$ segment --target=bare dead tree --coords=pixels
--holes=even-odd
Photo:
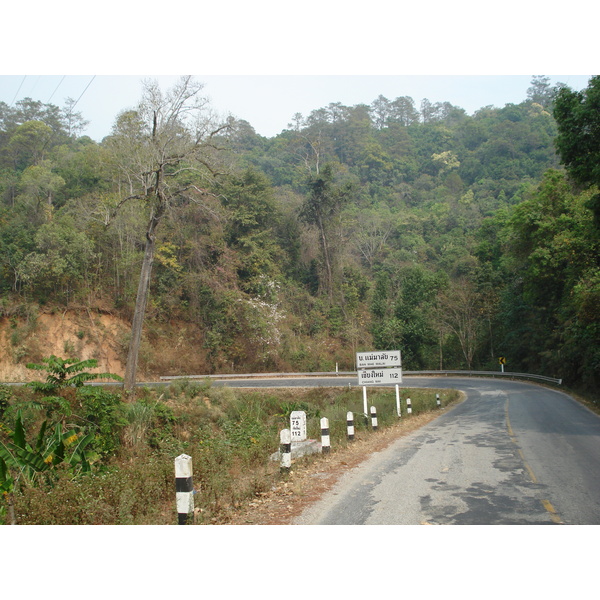
[[[451,283],[448,290],[440,294],[438,301],[438,317],[440,330],[445,329],[455,334],[460,344],[468,369],[471,369],[482,326],[482,318],[481,299],[470,282],[464,279]]]
[[[207,193],[202,182],[221,173],[218,157],[219,151],[215,139],[228,125],[219,124],[209,110],[207,102],[200,94],[203,85],[186,76],[164,94],[157,83],[149,80],[144,82],[142,99],[137,109],[121,115],[108,142],[119,176],[119,188],[128,192],[115,206],[114,214],[127,202],[136,201],[142,203],[148,214],[141,271],[139,280],[124,379],[124,388],[129,391],[134,389],[144,320],[149,294],[152,269],[154,260],[157,227],[168,212],[186,202],[202,202],[202,197]]]

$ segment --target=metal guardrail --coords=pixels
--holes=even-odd
[[[448,370],[444,370],[442,371],[404,371],[402,375],[430,375],[445,376],[449,375],[476,376],[506,377],[511,378],[519,378],[539,380],[560,385],[562,384],[562,379],[554,378],[546,376],[534,374],[508,372],[488,371],[470,371]]]
[[[333,372],[282,373],[227,374],[194,375],[180,376],[162,376],[158,379],[162,381],[168,381],[180,379],[231,379],[242,378],[246,379],[257,378],[278,378],[301,377],[316,377],[353,376],[357,376],[357,371],[337,371]],[[403,376],[443,376],[456,375],[474,377],[483,376],[531,379],[538,380],[559,385],[563,384],[561,379],[534,374],[491,371],[476,371],[472,370],[468,371],[458,370],[429,370],[427,371],[403,371]]]
[[[159,380],[165,382],[186,379],[248,379],[269,378],[314,377],[334,377],[338,376],[351,377],[358,377],[357,371],[335,371],[333,372],[280,373],[225,374],[184,375],[172,376],[160,376]],[[472,377],[501,377],[529,379],[537,380],[558,385],[562,385],[562,379],[533,374],[492,371],[431,370],[427,371],[403,371],[402,376],[449,376],[456,375]],[[89,382],[85,385],[100,386],[113,386],[122,385],[122,383],[108,382]],[[0,384],[17,386],[26,385],[22,382],[0,382]],[[135,385],[147,385],[140,382]]]

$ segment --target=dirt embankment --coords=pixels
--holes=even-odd
[[[82,360],[93,359],[98,360],[98,372],[124,373],[124,363],[123,342],[126,338],[129,328],[128,324],[113,315],[82,309],[59,312],[39,313],[35,317],[23,318],[0,318],[0,381],[16,382],[27,381],[37,378],[37,373],[26,368],[28,362],[38,362],[43,358],[53,354],[65,358],[77,357]]]

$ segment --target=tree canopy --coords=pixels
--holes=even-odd
[[[296,113],[287,129],[268,139],[256,134],[250,123],[232,117],[216,121],[199,83],[187,77],[165,92],[150,80],[145,83],[139,105],[116,116],[112,133],[99,144],[81,134],[84,119],[68,109],[27,99],[11,107],[0,105],[0,315],[15,315],[19,306],[108,306],[134,323],[130,343],[144,344],[142,321],[191,323],[203,332],[197,346],[207,370],[326,370],[338,362],[352,368],[354,352],[378,346],[402,350],[405,368],[498,368],[498,356],[507,357],[507,370],[540,372],[589,389],[597,388],[600,362],[598,233],[600,161],[600,77],[593,77],[580,93],[536,75],[522,103],[483,107],[471,115],[451,103],[379,96],[369,105],[328,104],[305,115]],[[40,361],[23,350],[20,361]],[[122,353],[135,355],[127,339]]]

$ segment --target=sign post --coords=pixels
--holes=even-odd
[[[371,369],[364,369],[359,372],[359,385],[378,384],[390,384],[394,385],[402,382],[402,370],[398,367],[389,367],[391,368]]]
[[[384,385],[388,384],[396,386],[396,393],[398,397],[398,384],[402,383],[401,353],[398,349],[393,351],[383,351],[361,352],[356,352],[356,361],[358,373],[358,385],[363,386],[363,401],[365,418],[368,419],[367,389],[366,385]],[[399,408],[397,413],[400,415]]]
[[[370,368],[393,367],[401,367],[401,356],[400,351],[375,351],[373,352],[358,352],[356,355],[358,369]]]

